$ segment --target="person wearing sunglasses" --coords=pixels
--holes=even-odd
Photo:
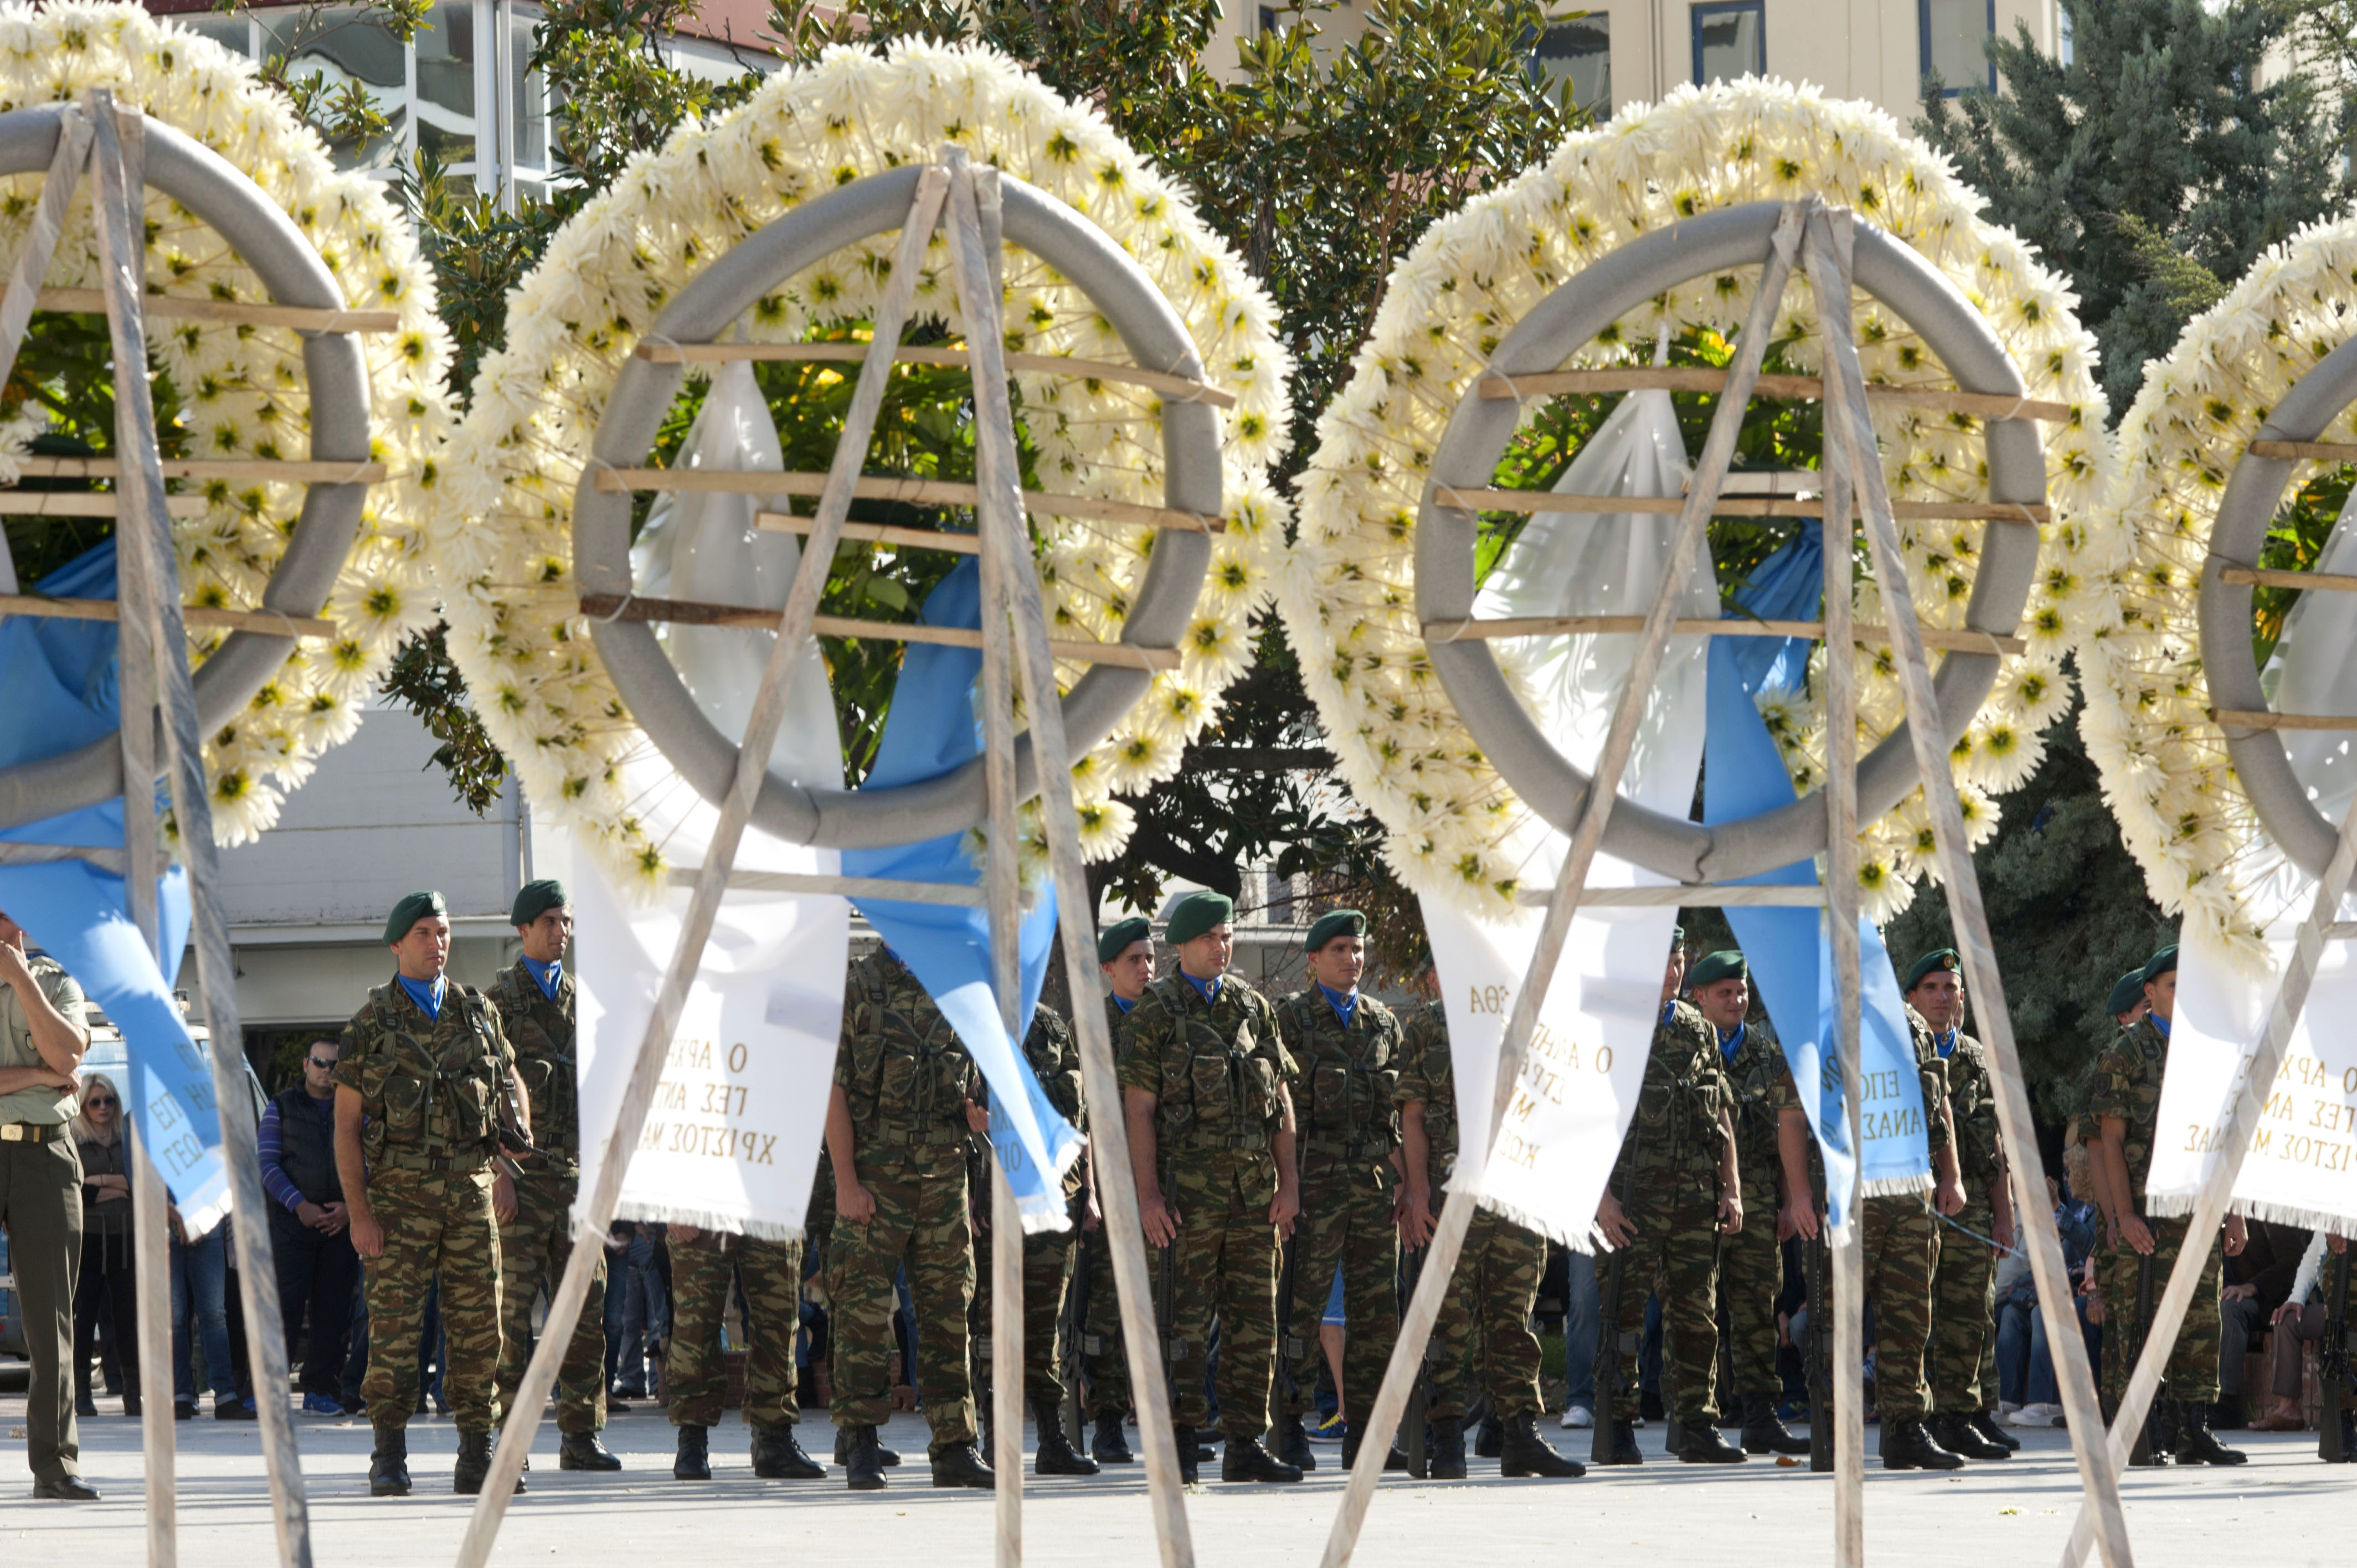
[[[78,1416],[97,1415],[91,1387],[91,1361],[102,1313],[106,1316],[112,1359],[119,1364],[124,1415],[136,1418],[141,1411],[132,1217],[131,1164],[119,1090],[107,1076],[92,1074],[84,1077],[79,1112],[70,1126],[82,1169],[82,1262],[74,1300],[74,1398]]]
[[[337,1417],[344,1413],[339,1392],[360,1262],[350,1234],[350,1214],[334,1155],[334,1074],[340,1042],[324,1037],[310,1041],[304,1053],[301,1080],[277,1095],[264,1112],[257,1137],[264,1186],[269,1197],[276,1279],[291,1362],[307,1316],[310,1332],[302,1380],[306,1413]]]

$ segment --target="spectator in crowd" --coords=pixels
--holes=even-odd
[[[334,1154],[332,1073],[340,1042],[323,1038],[311,1041],[305,1054],[301,1082],[279,1094],[264,1111],[257,1137],[263,1182],[272,1204],[270,1219],[276,1279],[291,1364],[307,1318],[310,1334],[302,1373],[303,1410],[319,1415],[342,1415],[340,1391],[352,1296],[361,1272]]]
[[[201,1348],[205,1375],[213,1391],[215,1418],[229,1422],[253,1416],[240,1391],[227,1305],[227,1262],[231,1224],[226,1219],[203,1236],[190,1239],[176,1207],[169,1214],[175,1413],[178,1420],[194,1419],[199,1407],[195,1380],[195,1350]]]
[[[619,1357],[617,1374],[610,1387],[615,1397],[649,1398],[653,1389],[651,1365],[659,1365],[670,1328],[668,1298],[656,1257],[656,1244],[663,1230],[660,1225],[642,1223],[636,1225],[608,1288],[608,1304],[620,1298],[619,1328],[608,1337]]]
[[[1600,1288],[1593,1254],[1567,1250],[1566,1289],[1564,1333],[1567,1396],[1559,1423],[1564,1428],[1585,1429],[1593,1427],[1595,1399],[1594,1362],[1600,1314]]]
[[[2026,1249],[2018,1247],[2000,1262],[1996,1283],[1997,1362],[2000,1389],[2000,1419],[2017,1427],[2053,1427],[2061,1423],[2059,1387]],[[2069,1273],[2074,1283],[2074,1307],[2092,1358],[2100,1355],[2101,1298],[2094,1294],[2089,1262],[2102,1222],[2098,1206],[2077,1196],[2079,1183],[2090,1180],[2086,1147],[2072,1137],[2063,1146],[2062,1162],[2067,1180],[2046,1177]]]
[[[2267,1320],[2273,1326],[2268,1358],[2269,1385],[2267,1406],[2250,1428],[2262,1431],[2299,1431],[2307,1424],[2300,1405],[2304,1344],[2322,1341],[2329,1326],[2330,1311],[2321,1298],[2322,1264],[2328,1252],[2336,1257],[2347,1249],[2344,1238],[2311,1233],[2284,1301],[2273,1308]],[[2357,1452],[2349,1411],[2338,1412],[2343,1426],[2344,1451]],[[2287,1227],[2272,1227],[2279,1248]]]
[[[119,1090],[107,1076],[93,1073],[83,1077],[80,1112],[70,1125],[82,1168],[82,1218],[80,1278],[73,1303],[75,1410],[82,1417],[97,1414],[90,1381],[94,1337],[102,1313],[110,1315],[121,1364],[124,1414],[135,1417],[141,1411],[137,1346],[130,1163]]]
[[[2289,1426],[2267,1423],[2279,1413],[2272,1409],[2257,1423],[2248,1422],[2243,1386],[2246,1356],[2255,1336],[2272,1323],[2287,1300],[2312,1233],[2304,1229],[2250,1219],[2247,1222],[2248,1239],[2242,1252],[2226,1260],[2221,1295],[2222,1334],[2219,1377],[2222,1396],[2212,1413],[2212,1429],[2233,1430],[2252,1426],[2263,1431],[2299,1430],[2303,1421]]]

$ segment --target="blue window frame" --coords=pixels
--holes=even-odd
[[[1691,10],[1693,79],[1697,85],[1765,73],[1764,43],[1764,0],[1716,0],[1712,3],[1696,5]]]
[[[1946,97],[1975,87],[1996,88],[1996,69],[1984,51],[1984,44],[1995,32],[1994,0],[1917,0],[1921,73],[1927,79],[1937,71]]]

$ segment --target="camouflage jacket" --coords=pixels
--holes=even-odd
[[[1087,1120],[1079,1050],[1072,1029],[1060,1014],[1042,1004],[1035,1006],[1033,1018],[1023,1043],[1024,1054],[1049,1101],[1079,1132],[1086,1133]],[[1073,1162],[1063,1180],[1067,1199],[1076,1197],[1082,1185],[1088,1163],[1083,1159]]]
[[[2115,1116],[2126,1122],[2124,1150],[2136,1210],[2141,1214],[2146,1183],[2157,1133],[2158,1112],[2170,1040],[2148,1014],[2122,1034],[2096,1061],[2084,1112],[2090,1142],[2100,1136],[2100,1118]]]
[[[1930,1026],[1911,1006],[1902,1004],[1910,1028],[1911,1044],[1917,1062],[1929,1152],[1935,1154],[1950,1145],[1950,1130],[1947,1119],[1941,1116],[1940,1109],[1947,1101],[1947,1064],[1939,1057]]]
[[[344,1027],[333,1081],[360,1094],[365,1119],[361,1147],[371,1167],[473,1169],[486,1164],[495,1149],[500,1102],[516,1059],[496,1005],[485,994],[448,980],[437,1016],[430,1019],[395,978],[370,992],[368,1002]]]
[[[916,977],[894,957],[881,949],[849,966],[834,1081],[846,1093],[858,1163],[931,1163],[966,1158],[970,1133],[963,1106],[975,1096],[981,1079],[964,1047]]]
[[[1153,983],[1128,1015],[1117,1073],[1124,1089],[1135,1088],[1157,1096],[1157,1150],[1165,1166],[1198,1158],[1214,1164],[1229,1151],[1264,1158],[1282,1121],[1281,1088],[1295,1075],[1270,1001],[1232,974],[1222,980],[1216,1003],[1207,1002],[1189,979],[1177,972]]]
[[[1790,1070],[1771,1026],[1763,1019],[1749,1019],[1730,1058],[1722,1043],[1720,1058],[1733,1096],[1732,1119],[1748,1210],[1759,1207],[1755,1200],[1773,1199],[1781,1165],[1778,1127],[1782,1105],[1797,1102],[1789,1089]]]
[[[1652,1036],[1635,1113],[1616,1163],[1611,1187],[1625,1199],[1640,1177],[1655,1175],[1709,1177],[1715,1192],[1724,1141],[1717,1117],[1733,1104],[1733,1090],[1726,1075],[1714,1028],[1691,1004],[1679,1000],[1667,1005]]]
[[[1357,1158],[1383,1158],[1399,1141],[1395,1099],[1401,1062],[1401,1025],[1395,1014],[1372,997],[1360,993],[1348,1026],[1315,983],[1275,1004],[1279,1036],[1294,1066],[1288,1083],[1296,1111],[1298,1147]]]
[[[1451,1173],[1458,1144],[1458,1125],[1445,1004],[1434,999],[1405,1010],[1402,1016],[1401,1066],[1394,1091],[1394,1104],[1421,1103],[1427,1150],[1426,1181],[1437,1190]]]
[[[485,993],[499,1010],[528,1102],[534,1145],[560,1158],[552,1163],[561,1174],[577,1174],[579,1147],[578,1101],[576,1047],[576,983],[570,968],[561,972],[556,997],[551,999],[521,959],[494,978]]]
[[[1960,1176],[1968,1203],[1988,1203],[2003,1175],[1995,1090],[1984,1045],[1959,1031],[1943,1062],[1943,1075],[1957,1149]]]

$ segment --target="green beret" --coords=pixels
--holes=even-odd
[[[1150,938],[1150,922],[1145,917],[1134,917],[1115,923],[1102,933],[1097,945],[1097,955],[1101,964],[1112,963],[1135,942]]]
[[[1748,962],[1739,950],[1722,950],[1699,959],[1688,972],[1687,981],[1690,987],[1696,989],[1730,978],[1749,978]]]
[[[2164,974],[2175,972],[2178,967],[2178,944],[2172,943],[2155,952],[2141,972],[2142,981],[2147,984]]]
[[[2136,1006],[2143,999],[2144,972],[2141,967],[2123,974],[2112,987],[2107,999],[2106,1013],[2115,1018]]]
[[[1359,910],[1337,909],[1321,916],[1310,926],[1305,943],[1305,952],[1315,953],[1336,938],[1345,936],[1363,936],[1366,929],[1366,918]]]
[[[1925,954],[1917,960],[1908,973],[1902,992],[1911,992],[1930,974],[1941,971],[1961,972],[1961,957],[1954,949],[1941,949]]]
[[[519,892],[511,907],[510,924],[521,927],[531,923],[549,909],[562,907],[569,902],[563,883],[553,878],[528,882]]]
[[[1218,926],[1231,923],[1233,912],[1232,899],[1210,890],[1198,890],[1178,899],[1170,907],[1167,926],[1167,940],[1175,946],[1202,935]]]
[[[386,920],[384,941],[390,945],[404,940],[418,921],[429,916],[447,916],[447,905],[439,891],[423,890],[405,895],[395,906]]]

